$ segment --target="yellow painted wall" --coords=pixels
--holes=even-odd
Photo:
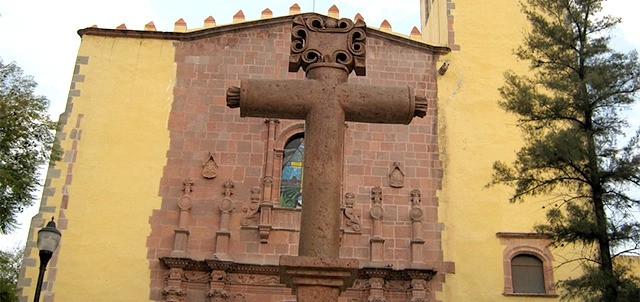
[[[521,43],[527,22],[516,1],[490,0],[481,1],[465,0],[454,0],[455,7],[451,12],[454,18],[455,43],[460,49],[440,58],[441,63],[448,60],[450,64],[448,71],[438,78],[438,103],[441,147],[444,172],[443,188],[439,196],[439,219],[444,225],[443,240],[444,260],[455,262],[456,273],[446,276],[445,288],[438,298],[443,301],[549,301],[550,298],[510,297],[504,296],[503,252],[505,247],[496,236],[496,232],[532,232],[533,224],[545,222],[544,200],[540,200],[514,204],[509,203],[510,190],[504,186],[484,188],[491,178],[493,162],[497,160],[512,162],[521,143],[521,136],[514,116],[504,112],[497,104],[500,99],[498,88],[504,84],[503,73],[509,68],[521,74],[527,71],[527,63],[517,62],[511,51]],[[567,267],[554,273],[556,281],[566,277],[571,269]],[[446,0],[438,0],[441,7],[446,6]],[[427,38],[438,34],[426,32]],[[552,251],[557,257],[562,251]]]
[[[167,122],[171,106],[175,72],[173,41],[124,38],[107,38],[85,35],[77,56],[89,57],[88,64],[80,66],[80,74],[85,75],[84,82],[75,83],[82,95],[73,98],[73,107],[64,130],[68,137],[61,145],[67,153],[73,147],[68,135],[76,125],[79,115],[83,115],[80,125],[81,139],[77,141],[79,150],[73,168],[72,184],[68,186],[69,204],[64,214],[68,220],[68,228],[63,231],[62,243],[58,251],[56,279],[53,290],[56,301],[112,301],[112,295],[117,292],[119,297],[127,297],[128,301],[149,301],[149,274],[146,243],[150,231],[149,218],[153,210],[160,207],[161,199],[158,195],[159,184],[165,164],[169,141]],[[52,180],[51,186],[55,188],[55,194],[48,203],[59,208],[68,163],[61,162],[56,166],[62,170],[60,178]],[[37,278],[37,269],[30,269],[27,274],[34,286]],[[31,300],[35,287],[22,290]],[[112,175],[126,175],[116,179]],[[32,251],[37,256],[37,248]]]

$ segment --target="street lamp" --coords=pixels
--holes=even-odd
[[[39,273],[34,301],[35,302],[39,301],[43,280],[44,275],[46,267],[54,252],[58,246],[61,238],[61,232],[57,229],[54,221],[52,216],[51,222],[50,220],[45,227],[38,231],[37,246],[38,244],[39,252],[40,264]]]

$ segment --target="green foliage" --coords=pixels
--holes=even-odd
[[[605,287],[607,278],[600,269],[592,265],[583,265],[584,273],[580,277],[561,281],[558,285],[562,288],[566,289],[567,293],[563,296],[563,300],[582,301],[587,302],[610,301],[605,298],[601,289]],[[640,287],[638,287],[640,280],[637,276],[632,275],[628,268],[624,265],[617,266],[614,273],[616,288],[618,293],[618,297],[617,301],[624,302],[640,301]]]
[[[637,193],[640,186],[640,132],[630,131],[622,112],[637,103],[637,94],[640,89],[640,66],[636,52],[624,54],[608,48],[608,31],[619,23],[619,19],[600,15],[602,0],[527,0],[521,7],[531,26],[522,46],[514,52],[518,59],[531,62],[530,73],[521,76],[511,71],[505,72],[505,85],[499,89],[502,99],[499,104],[502,108],[518,117],[518,126],[522,131],[525,144],[517,153],[516,161],[510,164],[502,162],[494,162],[494,175],[489,185],[505,184],[513,188],[512,202],[522,201],[529,196],[543,196],[553,201],[547,206],[547,224],[536,226],[535,230],[551,237],[555,245],[578,244],[584,247],[583,263],[585,274],[578,278],[561,282],[561,287],[565,289],[565,298],[596,297],[594,301],[623,301],[628,293],[637,292],[640,284],[636,278],[626,278],[625,271],[614,265],[615,251],[636,252],[640,246],[640,226],[634,216],[640,208],[640,201]]]
[[[22,262],[24,249],[17,246],[7,251],[0,251],[0,301],[5,302],[18,302],[17,293],[17,284],[19,276],[20,268]]]
[[[0,59],[0,233],[6,234],[15,228],[16,222],[16,214],[22,212],[24,208],[33,204],[33,198],[32,193],[38,188],[38,168],[50,159],[55,160],[59,158],[59,151],[54,146],[54,131],[57,124],[49,119],[47,112],[49,102],[44,96],[35,96],[34,91],[36,84],[31,77],[23,75],[21,68],[14,63],[4,64]]]

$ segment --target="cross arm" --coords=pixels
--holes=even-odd
[[[313,104],[312,95],[320,95],[321,88],[316,81],[302,80],[242,80],[239,87],[230,87],[227,91],[227,106],[231,108],[236,108],[240,107],[240,115],[243,117],[258,117],[271,118],[294,119],[304,119]]]
[[[345,113],[345,120],[356,122],[396,124],[409,124],[412,120],[414,116],[425,117],[427,108],[427,99],[415,95],[412,88],[408,86],[402,87],[379,86],[352,84],[345,83],[340,85],[338,89],[338,95]]]

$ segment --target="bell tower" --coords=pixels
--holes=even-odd
[[[448,6],[453,0],[420,0],[421,26],[421,31],[423,36],[423,40],[429,44],[441,46],[450,46],[449,31],[450,33],[448,18],[449,20]]]

